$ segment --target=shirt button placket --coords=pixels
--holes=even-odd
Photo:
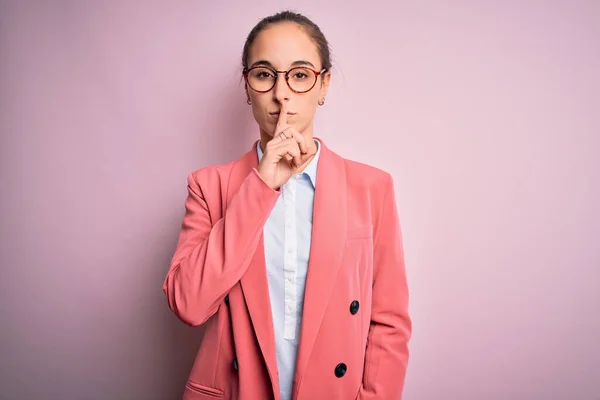
[[[295,250],[296,236],[295,205],[296,189],[296,181],[293,176],[286,184],[284,188],[284,210],[285,222],[284,247],[285,251],[284,256],[284,290],[285,294],[284,299],[285,313],[284,320],[284,337],[291,340],[295,339],[295,329],[293,329],[296,323],[296,286],[293,284],[296,271],[296,248]]]

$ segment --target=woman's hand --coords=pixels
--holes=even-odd
[[[272,188],[277,190],[288,181],[291,176],[308,162],[312,156],[309,152],[308,146],[302,134],[287,124],[287,103],[283,103],[280,109],[279,118],[272,139],[267,143],[263,153],[263,156],[257,168],[262,179]]]

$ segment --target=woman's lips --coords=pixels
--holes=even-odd
[[[275,113],[269,113],[272,117],[279,118],[279,114],[281,113],[277,112]],[[287,114],[288,118],[292,116],[296,115],[296,113],[294,113],[288,112]]]

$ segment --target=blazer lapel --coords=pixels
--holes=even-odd
[[[344,161],[341,157],[330,151],[319,138],[321,145],[321,154],[318,162],[313,214],[313,220],[311,244],[302,318],[300,341],[297,356],[296,370],[294,378],[295,392],[305,370],[323,317],[342,258],[346,234],[346,181]]]
[[[260,240],[258,245],[246,272],[240,280],[242,290],[255,333],[259,345],[274,387],[278,387],[277,378],[277,367],[274,332],[271,307],[270,302],[264,250],[264,235],[261,230]],[[258,163],[258,156],[255,141],[252,149],[236,162],[232,170],[227,195],[227,205],[235,194],[243,181]]]

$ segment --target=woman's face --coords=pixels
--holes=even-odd
[[[246,84],[246,90],[251,101],[253,115],[261,130],[261,137],[273,136],[279,117],[278,113],[283,102],[287,102],[288,118],[287,123],[307,138],[312,138],[313,132],[313,120],[319,100],[326,96],[331,75],[329,71],[324,75],[319,75],[313,88],[305,93],[294,93],[286,82],[284,74],[278,74],[275,85],[270,91],[263,93],[255,91]],[[299,24],[286,22],[273,25],[264,30],[257,36],[248,53],[248,68],[258,65],[269,67],[274,70],[283,71],[298,66],[308,67],[316,71],[322,71],[322,65],[316,45]],[[296,75],[298,80],[304,79],[304,74]]]

